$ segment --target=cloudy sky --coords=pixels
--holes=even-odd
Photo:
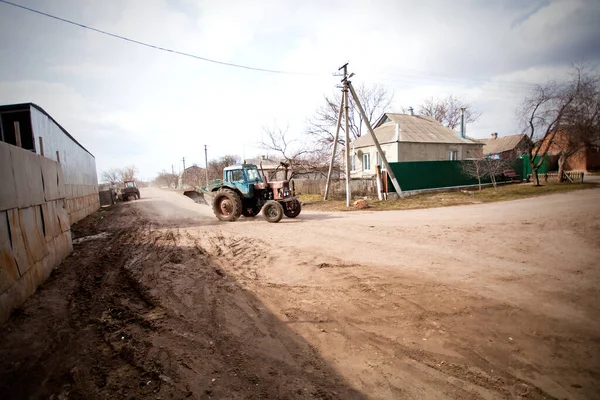
[[[391,111],[418,104],[426,97],[453,94],[465,98],[483,113],[479,121],[467,127],[469,136],[486,137],[493,131],[505,136],[521,130],[514,114],[530,84],[562,77],[572,62],[586,61],[597,66],[600,59],[600,2],[596,0],[510,0],[506,1],[446,0],[295,1],[287,0],[10,0],[16,3],[133,39],[211,59],[298,74],[274,74],[224,66],[139,46],[0,3],[0,104],[35,102],[47,111],[96,156],[98,171],[135,163],[142,178],[150,179],[161,169],[181,169],[181,162],[204,164],[203,145],[208,145],[209,159],[231,153],[251,157],[265,152],[257,148],[263,126],[289,126],[290,133],[301,139],[307,121],[325,95],[333,92],[339,79],[331,75],[340,65],[349,61],[354,83],[381,84],[396,94]]]

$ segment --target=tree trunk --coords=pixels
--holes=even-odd
[[[533,185],[536,186],[540,186],[538,172],[538,166],[537,168],[534,161],[532,161],[532,157],[530,155],[529,160],[530,166],[532,171]]]
[[[558,181],[560,182],[564,182],[564,166],[566,159],[566,155],[563,153],[561,153],[558,160]]]
[[[481,183],[481,179],[482,178],[478,177],[478,181],[479,191],[483,190],[482,189]]]
[[[490,176],[493,186],[495,190],[495,192],[498,192],[495,176],[496,175],[492,174]]]

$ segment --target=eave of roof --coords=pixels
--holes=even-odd
[[[45,115],[55,124],[62,130],[64,134],[68,136],[69,138],[90,155],[95,158],[95,156],[90,152],[82,145],[61,125],[48,113],[41,107],[34,103],[30,102],[31,103],[24,103],[5,105],[0,106],[0,113],[4,111],[17,111],[21,110],[25,111],[25,108],[33,107]]]

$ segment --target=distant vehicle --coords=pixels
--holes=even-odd
[[[295,196],[293,185],[290,189],[290,180],[267,182],[266,177],[262,177],[256,165],[252,164],[243,164],[228,167],[224,169],[223,180],[218,179],[210,182],[208,186],[201,187],[199,191],[187,191],[183,194],[193,199],[195,202],[208,205],[205,195],[212,197],[212,208],[215,215],[220,221],[235,221],[242,215],[246,217],[255,217],[262,209],[263,215],[268,222],[277,223],[285,215],[290,218],[294,218],[301,213],[301,204]]]
[[[124,183],[124,187],[121,191],[122,200],[127,201],[133,198],[134,199],[140,199],[140,193],[135,181],[125,181]]]

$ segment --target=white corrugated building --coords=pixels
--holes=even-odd
[[[76,222],[88,215],[99,207],[98,187],[95,157],[86,149],[43,109],[37,105],[32,103],[0,106],[0,140],[33,152],[37,154],[60,163],[62,168],[66,193],[66,206],[72,223]],[[20,131],[20,135],[16,135],[15,129]]]

